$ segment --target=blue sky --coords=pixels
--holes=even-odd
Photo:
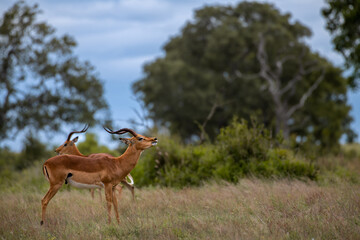
[[[105,85],[105,97],[109,104],[115,124],[120,127],[129,127],[128,119],[137,117],[133,109],[139,109],[131,90],[131,84],[142,77],[142,66],[158,57],[163,55],[162,46],[168,41],[170,37],[178,34],[185,23],[193,18],[194,10],[203,7],[204,5],[227,4],[234,5],[241,1],[225,0],[221,1],[211,0],[184,0],[180,1],[168,0],[72,0],[53,1],[49,0],[28,0],[27,3],[31,4],[38,3],[43,13],[39,16],[39,20],[45,20],[56,29],[59,36],[65,33],[72,35],[78,43],[76,54],[83,60],[89,60],[95,67]],[[330,36],[325,29],[325,23],[320,11],[325,5],[324,1],[316,0],[274,0],[272,1],[259,1],[272,3],[283,13],[291,13],[293,20],[298,20],[312,30],[313,36],[307,40],[313,51],[318,52],[336,65],[341,67],[342,57],[333,50]],[[360,102],[360,93],[349,93],[349,101],[353,108],[352,115],[355,119],[353,128],[360,136],[360,108],[356,103]],[[59,145],[66,139],[66,133],[58,133],[52,137],[51,143]],[[0,2],[0,10],[1,14],[16,2],[9,0]],[[107,136],[101,134],[100,138],[103,143],[108,141]],[[15,141],[9,141],[4,144],[10,144]]]

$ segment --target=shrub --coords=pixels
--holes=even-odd
[[[222,129],[214,144],[209,143],[201,145],[185,145],[175,138],[164,137],[160,137],[159,145],[142,156],[137,166],[132,173],[138,186],[149,185],[158,185],[176,187],[181,187],[193,185],[201,185],[204,181],[213,180],[223,180],[236,183],[241,178],[249,175],[261,177],[281,177],[304,178],[316,179],[317,175],[317,171],[313,165],[301,159],[297,158],[291,150],[274,147],[282,142],[279,136],[276,143],[271,137],[269,132],[260,125],[255,124],[250,128],[245,120],[240,122],[235,119],[229,126]]]
[[[253,123],[250,128],[247,122],[234,119],[231,124],[220,131],[215,143],[207,143],[199,145],[192,144],[184,145],[177,137],[159,136],[159,145],[144,152],[132,174],[135,180],[136,186],[147,186],[156,185],[174,187],[198,186],[207,181],[226,181],[236,183],[242,178],[248,176],[254,176],[264,178],[302,178],[317,179],[318,172],[314,165],[295,155],[293,150],[281,148],[281,136],[274,140],[269,132],[260,125]],[[16,154],[4,149],[0,149],[0,180],[3,182],[13,177],[14,171],[26,155],[29,159],[33,159],[30,163],[37,158],[39,166],[44,161],[35,156],[46,156],[44,145],[31,138],[28,142],[29,148],[25,147],[24,152]],[[99,146],[95,134],[87,134],[86,140],[78,144],[79,150],[85,154],[100,152],[107,152],[113,155],[120,155],[116,151],[112,151],[104,146]],[[39,175],[28,179],[33,185],[40,186],[43,179],[41,167],[36,170]],[[338,175],[353,179],[347,172],[339,171]],[[33,167],[30,172],[22,171],[21,175],[26,176],[35,171]],[[30,146],[34,148],[30,152]]]
[[[17,162],[18,162],[20,158],[20,154],[18,153],[11,152],[8,148],[0,148],[0,184],[1,186],[6,180],[11,179],[12,176],[15,169],[15,166]]]
[[[136,168],[132,172],[133,177],[136,179],[136,184],[141,186],[144,185],[157,185],[178,187],[194,185],[200,185],[201,181],[205,180],[211,177],[211,162],[204,156],[212,156],[209,153],[211,148],[205,145],[195,146],[190,145],[186,146],[181,143],[177,139],[165,137],[159,137],[161,141],[157,147],[146,151],[142,156]],[[204,161],[206,158],[207,162]]]
[[[342,152],[345,158],[348,159],[360,158],[360,144],[358,143],[347,143],[349,144],[342,145]]]

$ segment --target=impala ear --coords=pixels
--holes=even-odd
[[[119,138],[124,144],[129,145],[131,143],[132,143],[130,139],[128,138]]]
[[[76,143],[78,140],[78,136],[76,137],[71,141],[74,143]]]

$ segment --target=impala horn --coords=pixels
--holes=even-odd
[[[89,127],[89,126],[87,123],[84,128],[80,131],[74,131],[70,133],[69,134],[67,140],[68,141],[70,141],[70,139],[72,135],[72,134],[77,133],[83,133],[87,131]]]
[[[134,130],[126,128],[119,129],[121,130],[114,131],[109,128],[105,127],[102,128],[106,129],[104,130],[111,134],[123,134],[127,132],[128,132],[134,136],[135,137],[137,137],[137,134]]]

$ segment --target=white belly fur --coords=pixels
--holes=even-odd
[[[93,189],[96,188],[103,188],[104,186],[104,185],[102,182],[101,185],[92,184],[88,184],[80,183],[75,181],[70,178],[67,179],[67,180],[69,184],[70,185],[77,188]]]

